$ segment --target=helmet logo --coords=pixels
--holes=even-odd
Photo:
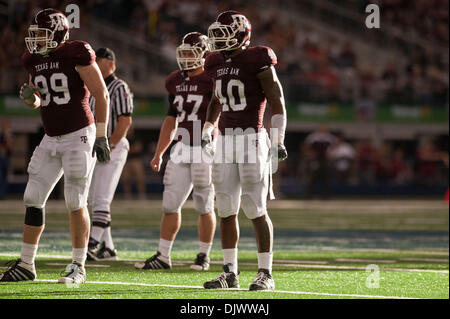
[[[231,16],[233,20],[238,26],[238,31],[241,32],[245,32],[246,27],[247,29],[250,28],[250,25],[247,19],[244,15],[239,14],[235,14]]]
[[[54,14],[50,14],[49,16],[51,20],[51,29],[54,30],[59,31],[63,31],[65,27],[68,27],[67,19],[63,14],[59,13],[52,13]]]

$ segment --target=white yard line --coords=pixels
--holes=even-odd
[[[314,292],[293,291],[277,290],[272,291],[260,291],[263,293],[280,293],[285,294],[306,295],[327,296],[342,297],[365,298],[388,299],[420,299],[418,298],[414,298],[398,296],[391,296],[371,295],[349,294],[326,293]],[[101,284],[118,285],[122,285],[131,286],[129,285],[148,287],[160,287],[177,288],[204,289],[204,287],[200,286],[181,285],[159,284],[134,283],[132,282],[113,282],[93,281],[89,281],[85,284]],[[248,291],[248,289],[240,288],[238,289],[232,289],[231,291]],[[56,280],[39,280],[39,279],[35,281],[44,282],[56,282]],[[224,291],[230,291],[226,289],[218,289]]]
[[[362,259],[344,258],[338,258],[334,260],[338,262],[365,263],[381,263],[392,264],[396,262],[396,260],[392,260],[374,259]]]
[[[106,265],[92,264],[86,263],[85,266],[87,268],[91,268],[89,267],[96,268],[108,268],[112,267],[110,265]],[[46,263],[46,265],[53,266],[62,266],[64,267],[68,265],[67,263]]]
[[[410,261],[427,262],[434,262],[445,263],[449,263],[449,259],[443,259],[435,258],[437,259],[427,258],[408,258],[404,257],[406,258],[399,258],[399,260],[404,261]]]

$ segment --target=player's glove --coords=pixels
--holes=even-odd
[[[108,162],[110,159],[110,149],[109,147],[107,138],[104,136],[100,136],[102,137],[97,137],[94,143],[92,154],[92,156],[97,155],[97,158],[99,162],[104,163]]]
[[[274,153],[277,154],[278,161],[280,162],[285,160],[288,158],[288,154],[285,145],[280,143],[275,146],[273,146],[274,150]]]
[[[206,153],[210,156],[212,157],[214,154],[214,146],[212,142],[212,133],[214,130],[214,125],[208,122],[206,122],[202,132],[201,146],[205,152]]]
[[[26,102],[28,104],[34,104],[35,100],[35,92],[40,92],[40,89],[37,87],[30,86],[29,84],[25,83],[21,86],[19,94],[20,98]]]

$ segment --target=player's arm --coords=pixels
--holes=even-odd
[[[41,101],[40,97],[37,92],[39,92],[39,88],[35,87],[33,83],[32,82],[32,78],[30,74],[29,79],[29,83],[24,83],[21,88],[20,91],[20,98],[23,99],[26,104],[30,107],[34,109],[40,107]]]
[[[202,132],[202,142],[201,140],[202,148],[212,142],[212,136],[216,125],[221,113],[222,106],[218,98],[213,93],[210,102],[207,109],[206,120]]]
[[[257,75],[266,96],[272,115],[271,121],[272,129],[276,129],[277,133],[272,138],[272,144],[277,146],[278,150],[278,159],[281,161],[287,159],[287,152],[284,144],[284,140],[287,120],[284,96],[282,86],[277,76],[275,67],[271,66]]]
[[[167,115],[162,125],[154,157],[151,161],[151,167],[154,171],[159,172],[162,162],[162,157],[170,145],[173,139],[175,133],[178,126],[177,117],[172,115]]]
[[[107,124],[109,113],[109,94],[98,65],[94,61],[94,63],[84,66],[78,64],[76,68],[81,78],[96,101],[95,107],[96,129],[96,140],[94,146],[93,153],[95,152],[99,161],[102,162],[108,162],[110,159],[110,151],[106,135]]]

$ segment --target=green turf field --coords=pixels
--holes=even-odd
[[[256,245],[250,223],[240,214],[241,238],[239,246],[240,290],[204,290],[202,286],[204,281],[214,278],[221,272],[221,250],[218,230],[213,246],[211,271],[199,273],[188,269],[197,251],[196,215],[189,201],[183,213],[182,228],[174,245],[172,257],[173,269],[169,271],[139,271],[134,269],[133,262],[150,257],[156,249],[159,238],[160,201],[126,201],[116,200],[112,206],[113,235],[120,260],[107,262],[87,262],[88,283],[78,286],[68,286],[55,282],[70,261],[71,243],[68,228],[68,217],[62,201],[50,201],[47,208],[46,229],[42,237],[37,260],[38,281],[22,283],[0,283],[0,299],[39,298],[65,298],[182,299],[242,299],[365,298],[449,298],[448,252],[449,244],[449,204],[439,201],[272,201],[269,206],[274,226],[274,276],[277,289],[273,292],[248,292],[248,287],[255,276],[257,267]],[[0,205],[0,272],[5,269],[5,262],[19,257],[24,210],[21,201],[2,201]]]

